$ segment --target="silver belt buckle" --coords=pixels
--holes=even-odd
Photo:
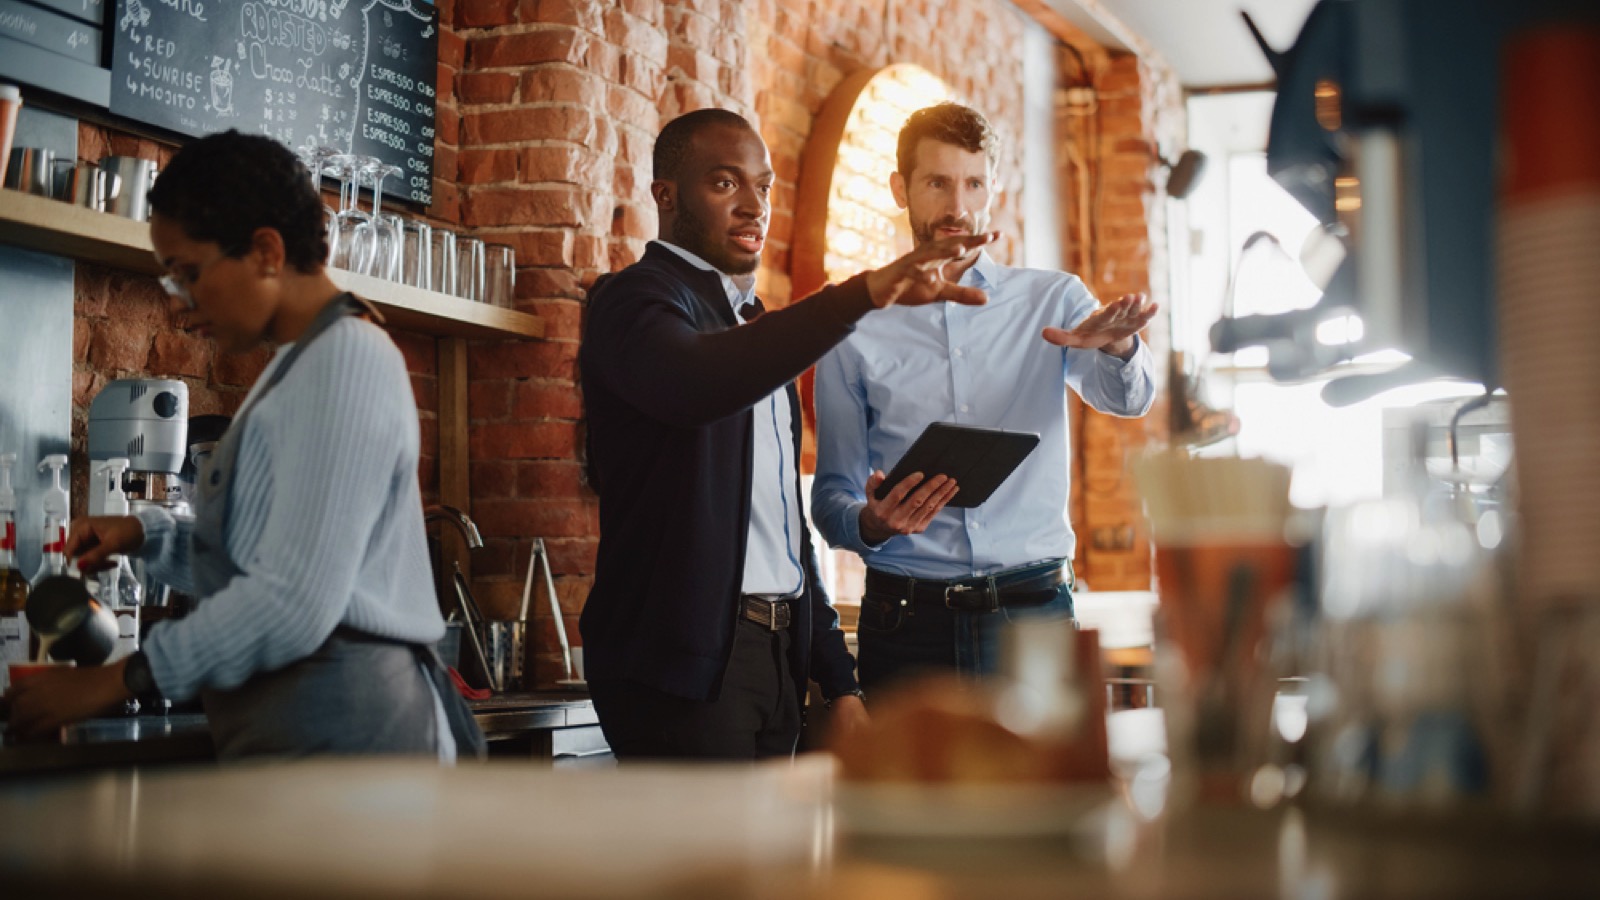
[[[943,597],[945,606],[950,609],[957,609],[951,604],[952,594],[960,594],[970,592],[976,590],[974,587],[963,584],[955,584],[945,588]]]

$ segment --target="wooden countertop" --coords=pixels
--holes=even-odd
[[[563,772],[522,764],[495,763],[446,769],[425,763],[365,759],[122,774],[0,784],[0,862],[6,895],[225,897],[688,897],[857,898],[1261,897],[1384,898],[1388,897],[1593,896],[1600,887],[1600,832],[1591,826],[1522,826],[1481,816],[1459,815],[1424,821],[1215,808],[1141,825],[1114,801],[1062,833],[1003,840],[851,835],[835,801],[834,769],[828,757],[807,756],[790,765],[629,766],[618,770]]]

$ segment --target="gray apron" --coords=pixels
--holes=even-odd
[[[274,671],[257,673],[235,689],[203,689],[201,696],[219,759],[228,760],[257,756],[293,757],[314,754],[438,754],[439,740],[435,694],[442,704],[460,757],[481,758],[487,753],[483,736],[433,648],[379,637],[341,625],[314,653]],[[217,593],[242,572],[229,555],[225,543],[232,479],[245,422],[254,406],[278,384],[313,340],[349,314],[382,318],[368,303],[346,292],[328,304],[284,356],[228,428],[200,474],[191,549],[193,584],[201,599]]]

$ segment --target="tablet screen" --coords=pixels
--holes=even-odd
[[[1039,434],[934,422],[930,424],[896,465],[875,493],[880,500],[906,477],[919,471],[929,478],[941,474],[952,477],[960,488],[947,506],[958,508],[971,508],[982,505],[1039,443]]]

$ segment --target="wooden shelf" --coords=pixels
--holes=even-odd
[[[13,190],[0,190],[0,243],[152,275],[161,274],[149,241],[148,224]],[[375,302],[393,328],[442,336],[482,339],[544,337],[544,322],[540,317],[337,269],[328,269],[331,279],[341,287]]]

